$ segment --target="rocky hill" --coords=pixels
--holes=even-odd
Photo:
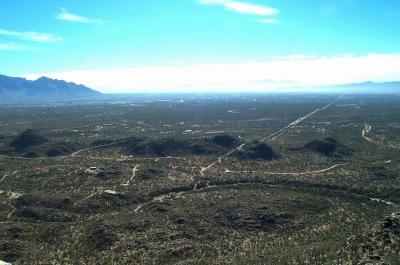
[[[325,156],[332,157],[341,157],[351,155],[352,151],[351,149],[343,145],[334,139],[330,138],[324,138],[326,139],[319,140],[315,140],[308,143],[302,148],[296,149],[299,150],[307,150],[309,151],[318,153]]]
[[[239,144],[240,140],[227,135],[221,135],[211,138],[180,139],[174,138],[144,139],[136,139],[135,141],[131,141],[125,148],[125,152],[129,155],[152,156],[169,156],[192,155],[220,155],[225,153],[230,150],[230,148]]]
[[[233,156],[243,160],[272,160],[279,159],[280,155],[274,151],[271,147],[264,143],[256,140],[252,142],[245,145],[242,149],[236,151],[231,155]]]
[[[80,145],[76,143],[68,142],[52,141],[41,135],[40,135],[38,131],[31,129],[27,129],[15,137],[7,146],[0,149],[1,153],[13,156],[21,156],[33,158],[36,157],[50,157],[67,155],[79,149]]]

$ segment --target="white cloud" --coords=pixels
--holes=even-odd
[[[28,48],[25,46],[20,45],[16,44],[4,43],[0,43],[0,51],[7,51],[20,50],[24,50]]]
[[[107,23],[107,21],[102,19],[92,19],[82,16],[71,13],[64,8],[61,8],[59,14],[55,17],[56,19],[65,21],[81,23],[88,23],[103,24]]]
[[[2,29],[0,29],[0,35],[6,36],[13,37],[23,40],[38,42],[53,42],[62,40],[62,38],[58,36],[50,34],[45,33],[31,32],[33,31],[23,32],[13,31]]]
[[[258,20],[262,23],[269,24],[279,24],[280,22],[280,21],[274,18],[266,18]]]
[[[253,4],[249,3],[230,0],[199,0],[200,5],[201,4],[206,4],[221,5],[227,9],[236,12],[244,14],[258,15],[267,16],[275,15],[279,13],[278,9],[266,6]]]
[[[236,64],[211,64],[184,66],[146,67],[63,72],[53,73],[41,73],[24,75],[24,77],[34,79],[43,75],[54,78],[81,83],[105,92],[178,92],[235,91],[264,91],[284,86],[288,84],[295,86],[309,86],[328,85],[369,81],[383,81],[400,80],[400,54],[369,54],[361,56],[344,55],[329,57],[325,57],[298,55],[288,56],[283,58],[257,62],[248,62]]]

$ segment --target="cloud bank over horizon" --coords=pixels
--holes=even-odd
[[[185,92],[189,91],[198,92],[259,92],[282,88],[330,85],[371,81],[380,82],[400,80],[400,54],[369,54],[361,56],[345,55],[326,57],[302,55],[292,55],[277,58],[267,61],[251,61],[233,64],[206,64],[179,66],[163,66],[92,70],[78,70],[61,72],[33,73],[19,75],[30,79],[36,79],[42,76],[83,84],[106,93],[124,93],[147,92],[151,93],[164,92]]]

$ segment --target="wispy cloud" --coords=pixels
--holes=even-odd
[[[38,73],[24,76],[34,79],[44,75],[53,78],[82,83],[105,92],[179,92],[190,91],[194,92],[217,91],[266,91],[283,87],[282,80],[287,84],[301,87],[370,81],[385,81],[400,80],[400,54],[369,54],[361,56],[343,55],[324,57],[297,54],[267,61],[250,62],[234,64],[212,64],[181,66],[146,67],[77,71],[53,73]]]
[[[258,20],[262,23],[269,24],[279,24],[280,22],[280,21],[274,18],[266,18]]]
[[[64,8],[61,8],[60,11],[55,18],[59,20],[72,22],[81,23],[85,23],[85,24],[89,23],[100,24],[104,24],[108,22],[108,21],[101,19],[93,19],[85,17],[80,15],[74,14],[70,12]]]
[[[31,31],[25,32],[13,31],[2,29],[0,29],[0,35],[12,37],[23,40],[38,42],[53,42],[62,40],[62,38],[58,36],[46,33],[40,33]]]
[[[256,15],[268,16],[275,15],[279,13],[278,9],[266,6],[253,4],[245,2],[234,1],[230,0],[199,0],[200,5],[201,4],[216,5],[221,5],[227,9],[238,13]]]
[[[20,50],[24,50],[28,48],[25,46],[20,45],[16,44],[8,43],[0,43],[0,51],[7,51]]]

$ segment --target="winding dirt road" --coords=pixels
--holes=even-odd
[[[369,142],[379,145],[382,145],[391,148],[400,150],[400,147],[392,144],[386,144],[382,142],[378,142],[366,136],[372,130],[372,126],[368,124],[365,124],[364,128],[361,133],[361,136],[366,140]]]
[[[135,166],[132,170],[132,174],[130,178],[127,182],[123,183],[121,183],[121,186],[129,186],[130,184],[134,179],[136,175],[136,173],[138,169],[141,164],[139,164]]]
[[[133,140],[122,140],[124,141],[120,141],[107,144],[95,146],[82,149],[75,152],[69,155],[69,156],[73,157],[76,156],[76,155],[86,151],[95,149],[100,148],[112,146],[119,144],[127,143]]]
[[[346,165],[347,164],[335,164],[333,166],[319,170],[314,171],[298,172],[278,172],[258,171],[232,171],[227,169],[222,173],[259,173],[269,175],[291,175],[296,176],[307,175],[318,174],[326,172],[331,171],[339,167]]]
[[[215,189],[220,188],[225,188],[242,186],[251,185],[260,185],[277,188],[288,188],[287,186],[269,183],[257,182],[239,182],[235,183],[223,184],[212,185],[208,185],[205,187],[183,191],[176,192],[176,191],[158,195],[152,198],[148,201],[140,204],[132,211],[137,214],[139,211],[143,210],[143,207],[152,203],[158,202],[162,202],[166,199],[181,196],[185,194],[192,194]],[[388,206],[397,207],[397,204],[393,202],[384,200],[379,198],[370,198],[366,196],[355,193],[349,192],[342,190],[339,191],[353,196],[354,196],[368,200],[374,201],[378,203],[382,203]],[[329,168],[317,171],[312,171],[309,173],[321,172],[325,172],[333,169],[341,165],[337,164]],[[307,174],[306,172],[301,174]],[[285,172],[281,174],[286,174]]]
[[[372,139],[366,136],[371,130],[372,128],[373,127],[368,124],[365,124],[364,128],[361,133],[362,137],[369,142],[376,144],[379,144],[379,142],[375,141]]]

